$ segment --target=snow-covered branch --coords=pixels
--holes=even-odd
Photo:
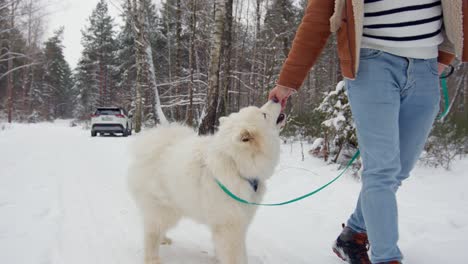
[[[24,68],[29,67],[36,65],[38,65],[41,63],[35,62],[33,63],[27,64],[16,67],[6,72],[1,75],[0,76],[0,80],[6,77],[10,74],[14,72]]]

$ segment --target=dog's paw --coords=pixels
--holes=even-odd
[[[145,264],[162,264],[162,263],[159,257],[152,257],[150,258],[146,258],[145,260]]]
[[[170,245],[172,244],[172,240],[169,238],[168,237],[164,236],[161,242],[162,245]]]

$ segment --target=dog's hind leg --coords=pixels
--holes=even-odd
[[[146,207],[143,213],[144,223],[145,264],[160,264],[159,250],[160,244],[164,243],[168,243],[168,239],[170,241],[165,235],[168,229],[172,227],[176,224],[180,217],[172,210],[164,207],[156,206]]]
[[[245,245],[246,233],[246,228],[241,226],[227,225],[223,225],[221,226],[216,226],[213,230],[213,238],[216,250],[217,257],[218,257],[221,264],[247,264],[247,257]]]
[[[172,243],[172,241],[169,237],[165,236],[162,238],[161,244],[164,245],[171,245]]]

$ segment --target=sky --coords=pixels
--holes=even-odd
[[[75,67],[81,55],[82,48],[81,41],[81,31],[88,23],[88,19],[99,0],[49,0],[49,10],[47,32],[46,38],[50,37],[54,31],[58,29],[61,26],[65,26],[63,43],[65,47],[64,54],[66,59],[72,68]],[[115,6],[111,4],[110,0],[108,0],[109,11],[112,17],[114,17],[116,25],[119,23],[119,11]],[[112,0],[118,7],[121,0]]]

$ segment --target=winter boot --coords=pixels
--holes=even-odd
[[[359,233],[355,231],[348,227],[343,224],[343,230],[342,232],[334,243],[332,248],[334,253],[343,260],[351,264],[371,264],[367,253],[369,249],[369,244],[367,234],[363,233]]]

